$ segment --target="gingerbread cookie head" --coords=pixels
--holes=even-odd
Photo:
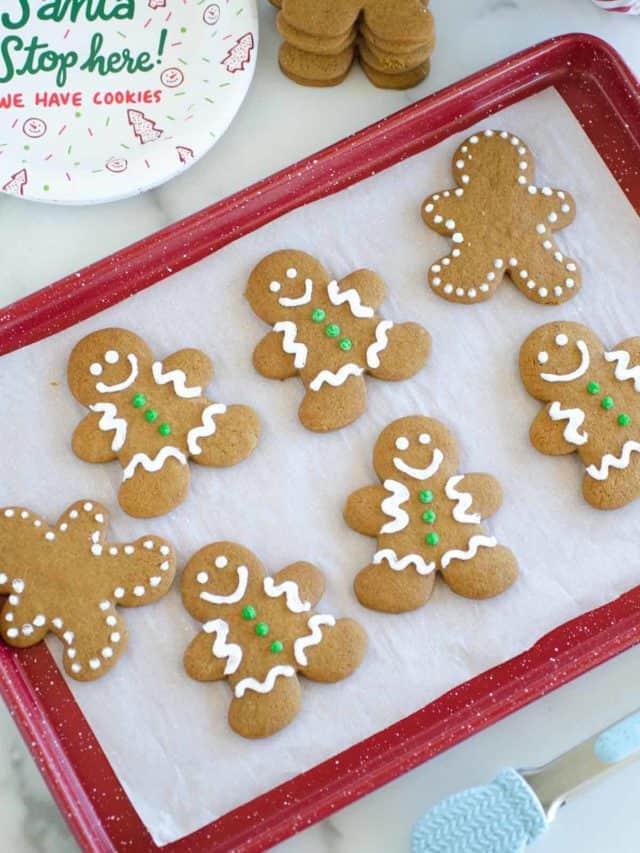
[[[213,366],[207,355],[196,349],[183,349],[162,360],[155,361],[148,346],[134,333],[120,329],[106,329],[89,335],[78,343],[71,354],[68,370],[69,387],[76,398],[91,411],[75,430],[71,446],[78,457],[89,462],[105,462],[117,459],[123,468],[123,480],[119,495],[120,504],[125,511],[137,517],[149,517],[164,514],[181,503],[187,496],[190,482],[189,459],[206,466],[221,467],[232,465],[244,459],[253,451],[259,437],[259,423],[254,411],[247,407],[213,402],[204,395],[204,387],[213,376]]]
[[[30,647],[44,639],[49,632],[57,636],[65,646],[63,661],[66,673],[78,681],[93,680],[105,675],[117,662],[128,645],[126,625],[116,606],[135,607],[156,602],[168,592],[175,574],[175,553],[169,542],[152,535],[146,535],[131,543],[117,544],[107,542],[108,512],[99,503],[85,500],[71,505],[53,525],[32,511],[19,506],[0,509],[0,595],[8,595],[0,614],[0,630],[5,642],[19,648]]]
[[[373,460],[375,472],[382,481],[389,479],[411,484],[419,480],[447,478],[458,467],[458,453],[456,441],[448,429],[440,422],[434,419],[420,416],[411,416],[396,420],[384,429],[378,439],[374,448]]]
[[[264,320],[273,324],[273,329],[263,338],[254,351],[254,367],[265,377],[282,380],[299,374],[306,391],[299,413],[302,423],[313,431],[326,431],[340,428],[356,420],[366,409],[365,373],[386,381],[410,378],[423,366],[430,352],[430,335],[416,323],[396,324],[377,315],[376,310],[384,298],[385,285],[377,274],[369,270],[357,270],[339,281],[332,279],[322,265],[307,253],[289,250],[274,253],[261,261],[251,274],[246,295],[255,312]]]
[[[556,400],[562,388],[570,384],[584,379],[589,372],[593,357],[602,353],[602,343],[592,331],[582,324],[571,322],[554,322],[545,325],[531,333],[522,346],[520,351],[519,362],[521,375],[525,386],[531,395],[542,401]]]
[[[204,548],[193,557],[185,568],[182,581],[182,596],[185,607],[202,625],[202,629],[189,646],[184,657],[185,669],[192,678],[202,681],[227,680],[234,693],[228,719],[234,731],[246,737],[257,738],[273,734],[292,722],[300,710],[302,693],[297,674],[315,681],[334,682],[347,677],[359,666],[367,647],[366,634],[356,622],[315,612],[313,608],[323,594],[325,581],[319,570],[309,563],[295,563],[282,570],[274,577],[266,576],[264,568],[252,552],[236,543],[218,542]]]
[[[534,158],[525,143],[518,137],[505,131],[486,130],[472,135],[459,146],[453,158],[452,169],[457,187],[432,194],[422,204],[422,217],[428,227],[452,240],[453,247],[449,254],[432,264],[429,271],[429,282],[433,291],[448,301],[471,304],[490,298],[506,274],[526,297],[541,304],[558,305],[571,298],[578,292],[581,283],[580,272],[575,261],[563,253],[557,244],[553,233],[571,223],[575,215],[575,203],[567,191],[534,184]]]
[[[447,428],[435,419],[413,416],[396,420],[383,431],[374,448],[374,466],[382,485],[365,486],[351,494],[344,509],[345,521],[356,531],[377,539],[377,548],[371,563],[357,574],[354,585],[357,597],[364,606],[383,612],[396,613],[417,609],[428,601],[433,591],[437,571],[455,592],[470,598],[488,598],[504,592],[516,579],[518,571],[515,556],[485,530],[482,521],[498,509],[502,501],[502,490],[496,480],[486,473],[459,474],[456,441]]]

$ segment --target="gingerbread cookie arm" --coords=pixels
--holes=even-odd
[[[503,490],[497,479],[488,473],[468,473],[461,477],[451,477],[446,485],[447,494],[457,502],[454,508],[454,518],[461,513],[465,515],[479,515],[478,520],[489,518],[500,508],[503,500]],[[465,494],[471,498],[471,503],[465,498]]]
[[[384,300],[386,287],[383,280],[376,272],[366,269],[361,269],[353,272],[341,280],[332,292],[338,294],[337,300],[339,304],[343,301],[348,301],[355,309],[360,314],[364,315],[369,313],[367,309],[373,309],[377,308]],[[373,317],[373,310],[371,311],[369,316]],[[349,292],[354,292],[353,297]]]
[[[237,656],[242,654],[240,647],[235,644],[227,644],[226,637],[228,630],[228,625],[225,632],[226,621],[222,620],[210,620],[203,629],[192,641],[185,651],[183,661],[186,672],[192,678],[199,681],[215,681],[224,679],[228,673],[230,657],[228,655],[230,651]],[[227,656],[217,656],[214,651],[215,646],[223,647]]]
[[[566,455],[575,451],[579,445],[585,443],[584,432],[579,425],[573,414],[574,412],[579,415],[578,410],[563,409],[559,402],[552,402],[539,411],[532,423],[530,429],[530,440],[535,449],[546,455],[555,456]],[[567,440],[567,436],[571,437],[571,441]]]
[[[126,437],[127,424],[124,420],[116,416],[116,407],[107,403],[101,403],[101,412],[93,412],[85,417],[75,428],[72,438],[72,450],[82,460],[91,463],[110,462],[117,458],[117,452],[122,446]]]
[[[271,598],[283,595],[288,607],[294,612],[304,612],[311,609],[320,599],[324,593],[325,583],[323,573],[312,564],[301,561],[285,567],[274,576],[272,580],[265,579],[265,591]]]
[[[202,395],[203,388],[213,379],[214,371],[213,363],[206,354],[199,350],[192,348],[186,348],[172,354],[161,362],[155,362],[152,369],[155,380],[162,385],[169,383],[173,385],[179,395],[183,397],[198,397]]]
[[[166,541],[155,536],[145,536],[128,545],[105,546],[101,555],[105,563],[104,570],[107,575],[105,594],[114,598],[119,606],[135,607],[145,605],[160,599],[166,594],[172,583],[175,575],[176,559],[174,550]]]
[[[191,457],[197,464],[214,467],[225,467],[235,465],[249,456],[256,446],[260,435],[260,424],[257,414],[250,407],[242,405],[233,405],[228,407],[222,404],[212,403],[205,408],[202,414],[202,423],[189,431],[187,441]]]
[[[359,489],[351,493],[347,499],[343,512],[344,520],[351,529],[366,536],[376,537],[385,523],[390,519],[382,510],[382,504],[388,494],[382,485],[371,485]]]
[[[253,364],[258,373],[267,378],[281,380],[293,377],[299,372],[295,362],[295,353],[287,352],[283,347],[283,333],[272,331],[265,335],[256,347],[253,354]]]
[[[264,679],[260,679],[239,674],[229,679],[234,693],[228,716],[230,727],[240,735],[252,739],[270,736],[288,725],[298,715],[301,705],[301,689],[294,667],[285,665],[276,665],[270,669]]]
[[[460,209],[459,199],[455,190],[446,190],[443,192],[435,193],[424,200],[421,210],[423,220],[428,227],[444,236],[451,237],[456,231],[456,218]],[[462,193],[462,189],[456,192]]]
[[[483,301],[491,297],[503,279],[506,267],[504,259],[491,257],[483,245],[466,243],[453,249],[451,253],[432,264],[428,272],[429,283],[433,291],[448,301],[465,304],[469,304]]]
[[[344,381],[344,372],[341,376],[340,371],[336,374],[329,371],[321,371],[311,382],[299,409],[299,416],[303,426],[312,431],[323,432],[341,428],[358,419],[366,409],[367,401],[366,386],[362,375],[348,375]]]
[[[547,186],[538,191],[531,203],[533,208],[539,213],[539,221],[552,231],[558,230],[567,226],[575,219],[576,207],[574,199],[568,191],[552,189]]]
[[[431,338],[428,332],[419,324],[411,322],[396,324],[382,320],[377,324],[375,342],[370,345],[367,351],[368,372],[376,378],[389,381],[400,381],[414,376],[425,364],[431,351]]]
[[[311,680],[322,682],[335,682],[345,678],[355,671],[362,661],[366,652],[368,643],[367,636],[363,628],[356,621],[346,618],[335,620],[334,617],[321,614],[312,614],[307,623],[308,633],[294,642],[294,653],[302,674]]]
[[[613,365],[616,379],[623,382],[632,380],[635,390],[640,391],[640,337],[636,336],[624,340],[612,348],[612,350],[605,353],[605,360]]]

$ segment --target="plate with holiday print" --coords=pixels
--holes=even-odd
[[[241,105],[254,73],[258,41],[257,0],[22,0],[0,5],[0,188],[5,192],[32,200],[71,204],[104,202],[130,196],[165,182],[199,159],[221,137]]]

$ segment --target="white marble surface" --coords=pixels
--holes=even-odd
[[[308,90],[289,83],[277,71],[273,11],[264,0],[259,64],[253,89],[229,132],[207,157],[174,182],[143,197],[106,206],[80,209],[48,207],[0,197],[0,222],[5,246],[0,274],[0,305],[5,304],[220,198],[473,71],[544,38],[564,32],[588,30],[615,45],[635,72],[640,76],[640,19],[601,13],[587,0],[431,0],[439,29],[439,43],[431,77],[419,87],[405,94],[374,90],[356,69],[345,84],[335,90]],[[407,850],[410,826],[423,810],[448,793],[490,779],[501,766],[540,763],[618,717],[640,706],[640,693],[637,689],[640,649],[635,649],[518,713],[281,845],[282,853],[368,852],[393,853]],[[0,708],[0,818],[3,828],[3,850],[19,853],[77,850],[6,711]],[[630,853],[638,848],[640,817],[636,804],[640,767],[630,767],[569,805],[538,849],[552,853],[578,849],[586,853]]]

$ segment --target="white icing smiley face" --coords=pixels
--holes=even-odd
[[[568,335],[562,332],[556,334],[549,342],[553,345],[545,349],[541,349],[537,354],[538,365],[545,366],[545,370],[540,372],[540,378],[546,382],[553,383],[570,382],[580,378],[586,374],[590,366],[590,358],[589,349],[585,341],[580,338],[576,339],[572,348]],[[577,358],[572,354],[573,347],[577,352]]]
[[[204,9],[203,16],[203,20],[205,24],[212,26],[216,24],[219,20],[220,16],[220,7],[216,4],[211,4]]]
[[[96,381],[96,390],[100,393],[115,393],[129,388],[137,379],[139,370],[137,357],[131,353],[122,359],[121,354],[111,348],[104,353],[102,361],[95,361],[90,364],[88,369],[90,374],[97,379],[103,377],[100,381]],[[128,362],[128,374],[123,377],[113,376],[114,373],[122,374],[121,368],[115,371],[108,369],[118,364],[122,361]],[[104,378],[110,378],[111,383],[105,383]],[[104,377],[105,370],[109,373],[109,377]],[[113,383],[113,379],[118,380]]]
[[[289,267],[285,272],[283,280],[272,280],[269,284],[269,291],[277,296],[277,300],[280,305],[287,308],[303,306],[311,302],[313,291],[313,283],[312,279],[299,277],[298,270],[293,267]],[[294,292],[292,285],[296,288]]]
[[[433,476],[439,469],[444,457],[442,453],[438,448],[434,447],[432,451],[429,463],[424,467],[417,467],[410,464],[400,455],[393,455],[393,464],[396,470],[416,480],[425,480]],[[416,455],[412,445],[412,440],[404,434],[395,439],[395,448],[400,454],[404,454],[408,451],[413,451],[414,460]],[[426,432],[420,432],[417,437],[417,444],[426,447],[432,443],[432,439],[430,434]]]
[[[184,73],[178,68],[172,67],[164,70],[161,75],[160,80],[163,85],[168,88],[176,88],[182,85],[184,81]]]
[[[44,136],[47,130],[47,125],[43,120],[35,117],[33,117],[26,120],[23,125],[23,133],[30,138],[35,139]]]
[[[106,169],[111,172],[117,174],[124,172],[128,167],[128,162],[125,158],[111,157],[105,164]]]

